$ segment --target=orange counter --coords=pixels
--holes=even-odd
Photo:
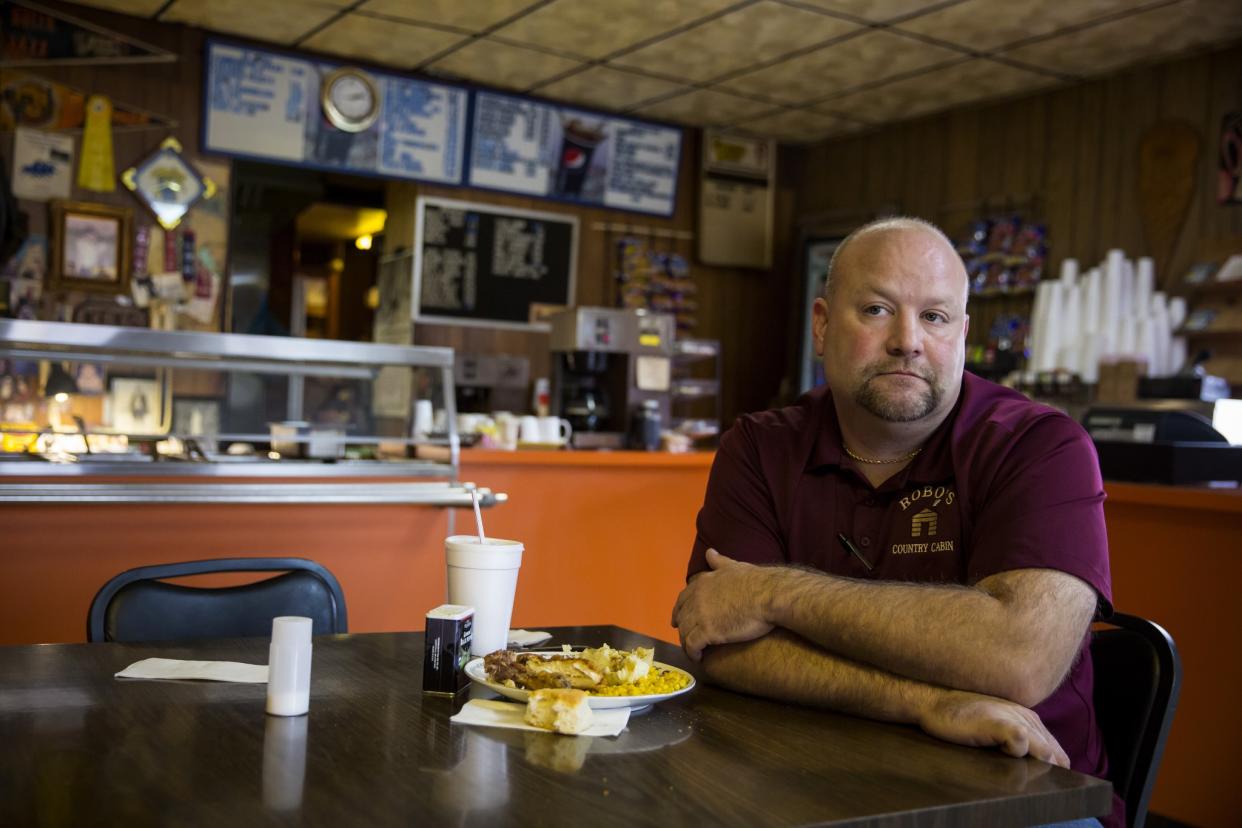
[[[73,504],[0,504],[0,644],[84,641],[88,604],[101,585],[121,570],[154,563],[231,556],[294,556],[315,559],[339,578],[346,596],[352,632],[422,629],[426,610],[445,601],[443,541],[448,527],[447,510],[428,506],[393,505]],[[484,512],[488,534],[522,540],[526,545],[513,618],[515,625],[619,624],[667,640],[677,640],[668,620],[672,604],[681,586],[712,454],[464,451],[460,478],[509,494],[509,502]],[[473,532],[473,516],[459,509],[457,531]]]
[[[8,505],[0,505],[0,643],[83,640],[87,607],[96,590],[117,571],[149,563],[233,555],[294,555],[319,560],[339,576],[347,597],[351,631],[422,629],[425,610],[445,600],[443,544],[447,520],[441,508],[387,505]],[[677,640],[668,615],[681,586],[712,455],[567,452],[490,452],[470,449],[462,454],[462,478],[510,495],[510,502],[484,512],[488,533],[526,543],[514,613],[515,627],[616,623],[665,640]],[[1109,483],[1106,506],[1116,607],[1153,619],[1170,630],[1181,650],[1185,671],[1181,702],[1153,800],[1153,810],[1196,825],[1229,825],[1242,810],[1242,792],[1234,782],[1237,734],[1242,733],[1242,710],[1235,701],[1242,682],[1242,619],[1232,608],[1242,576],[1242,492]],[[473,519],[467,510],[457,513],[457,531],[470,533]]]
[[[1211,826],[1236,825],[1242,809],[1242,791],[1237,784],[1238,737],[1242,732],[1242,707],[1237,703],[1242,682],[1242,618],[1235,603],[1242,580],[1242,492],[1109,483],[1105,505],[1116,608],[1151,619],[1168,629],[1178,646],[1184,669],[1181,695],[1150,809],[1192,825]]]

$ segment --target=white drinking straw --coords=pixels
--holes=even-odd
[[[470,490],[476,522],[478,538],[480,544],[485,543],[485,537],[477,493],[477,489],[471,488]]]

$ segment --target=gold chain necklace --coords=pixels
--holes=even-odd
[[[898,458],[883,460],[872,459],[863,457],[855,453],[843,444],[844,450],[849,457],[857,461],[867,464],[879,465],[894,464],[907,461],[914,458],[922,451],[922,447],[917,448],[911,452]]]

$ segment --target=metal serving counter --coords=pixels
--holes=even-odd
[[[139,425],[118,428],[117,404],[106,382],[98,421],[87,426],[74,410],[57,416],[78,426],[52,425],[53,401],[38,400],[38,421],[0,426],[5,438],[23,441],[23,451],[0,451],[0,502],[261,503],[401,503],[469,507],[473,485],[458,482],[460,444],[455,426],[453,350],[443,348],[217,333],[171,332],[113,326],[0,319],[0,360],[49,362],[53,365],[97,364],[112,376],[136,377],[152,392],[154,412]],[[206,401],[217,415],[208,431],[173,418],[182,385],[196,390],[184,399],[202,406],[204,385],[213,391]],[[444,430],[436,436],[414,431],[415,396],[444,411]],[[478,488],[481,506],[504,501],[506,496]],[[334,456],[305,459],[317,441]],[[62,447],[71,438],[78,449],[67,453]],[[277,425],[286,427],[277,442]]]

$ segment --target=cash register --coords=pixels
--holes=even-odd
[[[1176,485],[1216,483],[1242,483],[1242,446],[1232,445],[1204,412],[1204,404],[1177,400],[1162,400],[1124,405],[1096,406],[1085,412],[1083,424],[1095,443],[1103,477],[1110,480]]]

